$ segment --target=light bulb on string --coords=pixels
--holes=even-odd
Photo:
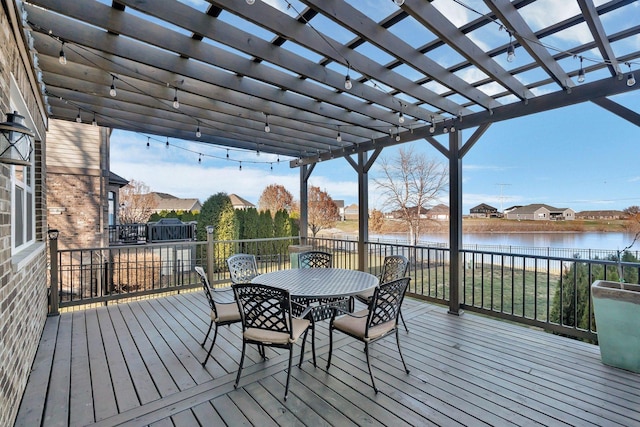
[[[81,115],[81,111],[79,107],[78,112],[76,119],[77,124],[78,123],[82,123]]]
[[[397,126],[397,128],[395,140],[398,142],[401,140],[399,126]]]
[[[512,37],[512,33],[510,31],[509,34],[509,45],[507,51],[507,61],[511,63],[512,62],[514,61],[515,57],[515,49],[513,43]]]
[[[394,0],[394,2],[397,6],[401,6],[403,5],[405,0]]]
[[[628,65],[629,69],[629,73],[627,77],[626,85],[629,87],[635,86],[636,82],[635,76],[633,72],[631,72],[631,64],[632,63],[628,62],[625,64]]]
[[[197,138],[200,138],[202,136],[200,128],[199,123],[198,123],[195,135],[196,135]]]
[[[342,132],[338,131],[337,136],[336,138],[337,142],[342,142],[342,138],[341,133]]]
[[[434,118],[435,117],[431,116],[431,124],[429,129],[430,133],[434,133],[435,131],[435,125]]]
[[[226,158],[229,159],[229,151],[227,148],[226,153]]]
[[[170,143],[169,145],[169,140],[168,136],[166,141],[165,148],[168,149],[169,149]]]
[[[112,82],[109,93],[111,97],[116,97],[117,94],[115,84],[115,77],[116,76],[112,75]]]
[[[179,89],[175,88],[175,93],[173,101],[173,108],[178,109],[179,109],[180,105],[179,101],[177,96],[178,90]]]
[[[239,165],[239,170],[242,171],[242,163],[240,160]]]
[[[346,90],[348,90],[352,89],[352,83],[350,77],[349,70],[350,72],[350,66],[348,66],[348,70],[346,75],[345,77],[345,81],[344,86]]]
[[[94,112],[93,116],[92,125],[92,126],[97,127],[96,113]]]
[[[149,140],[150,142],[150,137],[148,137],[146,145],[147,150],[148,149],[150,149],[150,144]]]
[[[246,3],[249,5],[253,5],[255,2],[255,0],[246,0]]]
[[[199,154],[198,161],[199,164],[203,163],[202,162],[202,157],[201,159],[202,154]]]
[[[585,80],[585,72],[583,68],[583,58],[584,57],[580,56],[580,68],[578,73],[578,77],[577,79],[578,83],[583,83]]]
[[[267,133],[269,133],[271,129],[270,128],[268,121],[268,116],[265,112],[265,122],[264,131]]]
[[[280,161],[279,154],[277,157],[277,161],[279,164]]]
[[[273,168],[273,163],[270,163],[270,169],[272,172]]]
[[[398,122],[401,124],[403,124],[405,121],[405,119],[402,111],[399,112]]]
[[[62,41],[61,49],[59,53],[59,63],[62,65],[66,65],[67,63],[67,59],[64,50],[64,41]]]

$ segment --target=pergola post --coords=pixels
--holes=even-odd
[[[367,152],[360,152],[358,155],[358,166],[357,170],[358,174],[358,208],[359,228],[357,248],[358,252],[358,269],[362,271],[366,270],[368,266],[368,260],[366,246],[365,242],[368,242],[368,199],[369,195],[368,188],[368,173],[367,160],[368,156]]]
[[[300,222],[299,220],[300,228],[299,232],[300,236],[300,244],[302,245],[307,244],[308,230],[308,177],[310,173],[308,165],[303,165],[299,168],[300,174]]]
[[[458,315],[462,314],[460,307],[463,295],[462,270],[462,254],[460,251],[462,247],[462,157],[460,151],[462,144],[462,136],[460,131],[449,133],[449,176],[450,188],[449,192],[450,216],[449,239],[450,254],[449,275],[450,296],[448,313]]]

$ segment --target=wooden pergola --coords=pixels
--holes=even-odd
[[[631,77],[640,77],[638,44],[640,16],[635,0],[562,2],[568,14],[540,28],[533,13],[543,5],[543,0],[418,0],[365,2],[337,0],[242,1],[238,0],[162,1],[31,0],[23,2],[25,37],[32,48],[35,86],[39,86],[51,119],[92,121],[107,127],[200,142],[233,149],[256,150],[290,158],[290,166],[300,168],[301,206],[306,206],[308,180],[317,162],[343,157],[358,174],[360,267],[364,268],[368,223],[368,171],[384,147],[424,139],[447,157],[450,174],[451,313],[458,313],[462,210],[462,159],[492,123],[589,101],[640,127],[640,115],[611,100],[612,96],[639,89]],[[576,37],[563,37],[574,32],[588,35],[589,41],[578,45]],[[626,16],[620,28],[607,24],[614,16]],[[307,219],[304,208],[301,219],[302,237],[306,237]],[[434,136],[448,134],[448,144],[441,144]]]

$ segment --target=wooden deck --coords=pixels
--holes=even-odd
[[[373,425],[465,425],[469,426],[562,425],[640,426],[640,375],[601,365],[598,347],[516,325],[466,313],[460,317],[446,314],[446,308],[407,299],[402,312],[411,332],[399,334],[410,374],[403,373],[393,338],[372,345],[372,362],[380,391],[376,396],[370,385],[362,344],[338,333],[331,371],[324,370],[328,348],[326,325],[318,330],[319,367],[314,369],[308,345],[307,360],[301,369],[293,368],[288,401],[283,402],[287,355],[267,348],[268,360],[264,362],[253,348],[248,355],[239,388],[233,388],[241,346],[239,325],[222,328],[212,357],[204,369],[200,363],[206,352],[199,346],[208,325],[208,308],[201,292],[196,292],[63,314],[48,319],[16,423],[21,426],[138,425],[168,426]]]

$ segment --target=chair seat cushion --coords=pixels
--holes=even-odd
[[[368,304],[373,296],[375,289],[376,288],[372,288],[356,295],[356,298],[362,302],[366,303]]]
[[[292,318],[292,339],[288,333],[261,329],[257,328],[248,328],[245,330],[243,335],[245,339],[253,341],[261,342],[265,344],[282,344],[295,343],[305,330],[309,327],[310,323],[309,319]]]
[[[369,331],[368,337],[365,337],[365,333],[367,320],[368,311],[366,309],[350,315],[345,315],[334,320],[333,325],[334,328],[365,341],[369,341],[374,340],[384,335],[395,328],[395,321],[393,320],[384,323],[370,328]]]
[[[215,313],[212,309],[211,314],[211,319],[216,322],[240,321],[241,317],[238,307],[236,303],[219,303],[215,303],[217,313],[218,315],[216,319]]]

